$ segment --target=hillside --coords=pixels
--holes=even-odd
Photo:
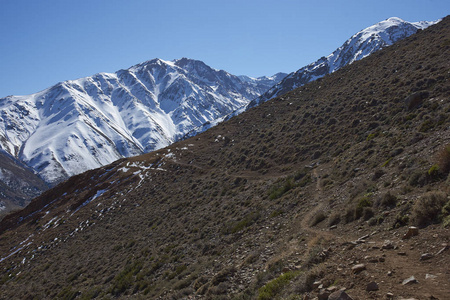
[[[119,298],[182,299],[301,299],[305,296],[333,299],[329,294],[346,293],[353,299],[446,299],[450,286],[449,226],[450,162],[450,61],[450,18],[446,17],[441,22],[353,64],[241,114],[199,135],[154,152],[131,158],[124,158],[110,165],[75,176],[44,193],[23,210],[6,217],[0,224],[1,299],[21,298],[102,299]],[[419,234],[402,239],[411,224],[417,226]],[[416,279],[403,282],[412,276]]]
[[[13,210],[22,209],[25,205],[29,203],[31,199],[41,194],[45,190],[49,188],[42,179],[41,179],[29,169],[13,158],[5,153],[0,152],[0,219],[9,212]]]

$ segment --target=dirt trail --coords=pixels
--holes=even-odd
[[[319,229],[310,225],[314,217],[321,211],[326,210],[326,204],[325,198],[323,195],[323,190],[321,176],[316,167],[312,172],[314,177],[316,180],[316,192],[314,196],[314,203],[317,205],[305,215],[301,217],[300,225],[303,230],[316,237],[316,239],[324,238],[330,240],[335,240],[340,238],[332,233],[332,232]]]

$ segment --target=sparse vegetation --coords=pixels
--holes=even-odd
[[[387,207],[392,208],[396,206],[398,200],[396,196],[394,195],[389,191],[387,192],[381,196],[381,199],[379,199],[378,205],[383,207]]]
[[[272,280],[259,289],[257,299],[260,300],[266,300],[273,299],[285,286],[289,284],[290,281],[300,274],[300,271],[289,271]]]
[[[294,182],[292,178],[288,177],[289,178],[286,178],[285,182],[272,188],[269,195],[270,199],[274,200],[280,197],[290,190],[294,188],[295,186]]]
[[[254,223],[260,218],[261,214],[257,211],[256,212],[252,212],[248,214],[242,219],[238,221],[232,222],[226,225],[222,232],[225,234],[233,234],[238,232],[242,230],[247,227],[251,226]]]
[[[341,214],[338,212],[336,212],[331,214],[328,220],[328,226],[331,226],[339,224],[341,220]]]
[[[442,174],[447,175],[450,171],[450,144],[444,146],[443,149],[438,152],[437,159],[438,162],[437,163],[439,170]]]
[[[416,201],[412,209],[412,215],[411,220],[413,224],[422,227],[426,226],[430,224],[440,222],[439,218],[441,217],[442,210],[447,201],[447,195],[442,192],[428,192]]]
[[[327,215],[322,211],[321,211],[317,213],[314,217],[311,223],[311,226],[314,226],[325,220],[327,217]]]

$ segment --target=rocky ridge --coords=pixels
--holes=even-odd
[[[394,44],[394,43],[430,26],[435,24],[440,21],[408,22],[396,17],[392,17],[364,29],[350,37],[345,43],[328,56],[322,57],[316,61],[288,75],[284,79],[257,98],[253,100],[247,105],[246,109],[253,107],[261,103],[290,91],[333,72],[345,66],[363,58],[381,49]]]

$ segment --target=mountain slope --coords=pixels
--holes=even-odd
[[[0,219],[6,214],[12,210],[16,210],[22,208],[28,204],[32,198],[36,197],[48,188],[44,181],[16,160],[5,153],[0,152]]]
[[[0,144],[2,149],[34,170],[49,183],[53,184],[71,176],[93,168],[102,166],[120,158],[144,153],[169,145],[184,135],[193,128],[229,113],[258,96],[282,78],[284,74],[278,74],[273,77],[253,78],[247,77],[243,80],[222,70],[214,70],[202,62],[184,58],[170,62],[155,59],[112,74],[101,73],[94,76],[61,83],[43,91],[29,96],[11,96],[0,100]]]
[[[286,93],[309,82],[313,81],[337,70],[345,66],[363,58],[377,51],[409,36],[438,22],[436,21],[408,22],[396,17],[392,17],[367,28],[355,34],[351,37],[340,47],[326,57],[322,57],[315,62],[308,65],[290,74],[277,84],[262,95],[249,103],[245,109],[256,106],[263,102]]]
[[[449,193],[450,98],[449,52],[450,48],[450,17],[441,22],[353,64],[239,115],[197,136],[148,154],[119,160],[110,165],[75,176],[44,193],[23,210],[7,217],[0,223],[1,298],[58,298],[81,299],[92,298],[203,299],[297,299],[305,296],[327,298],[331,292],[342,289],[354,299],[410,298],[421,299],[447,299],[450,277],[448,272],[450,233],[443,225],[449,223]],[[419,225],[419,234],[403,240],[408,225]],[[402,281],[413,275],[417,282],[403,285]]]

